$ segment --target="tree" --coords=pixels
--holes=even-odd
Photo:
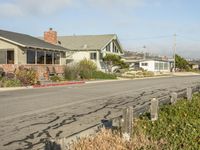
[[[176,54],[175,56],[176,68],[180,69],[181,70],[189,71],[191,68],[187,60],[184,58]]]
[[[122,59],[121,61],[121,57],[117,55],[113,54],[106,54],[106,55],[103,59],[103,60],[107,65],[109,69],[109,72],[111,72],[113,67],[115,66],[119,66],[121,69],[124,68],[128,68],[128,66]]]

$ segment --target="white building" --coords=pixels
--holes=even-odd
[[[58,45],[68,49],[69,50],[67,54],[66,55],[66,63],[75,63],[79,62],[84,59],[92,60],[92,61],[96,63],[98,69],[102,71],[106,71],[107,67],[103,61],[103,57],[107,54],[123,55],[124,52],[116,34],[98,35],[85,35],[79,36],[75,35],[71,36],[57,36],[57,33],[51,29],[49,31],[45,32],[44,37],[45,40],[51,43],[55,43]]]
[[[139,67],[144,69],[145,70],[155,72],[170,72],[171,68],[170,62],[169,61],[161,60],[143,60],[139,62]]]

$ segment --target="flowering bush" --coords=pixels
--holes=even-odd
[[[19,67],[19,68],[16,72],[16,79],[20,80],[20,82],[21,82],[23,86],[34,85],[37,81],[37,72],[33,69],[29,69],[21,67]]]

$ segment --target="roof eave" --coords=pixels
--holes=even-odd
[[[32,48],[37,49],[46,50],[57,51],[61,51],[65,52],[69,49],[62,49],[64,50],[59,49],[55,49],[49,48],[40,47],[28,46],[24,46],[27,48]]]
[[[0,35],[0,39],[1,39],[14,44],[22,47],[26,47],[26,46],[22,44],[9,39],[5,38],[1,36]]]

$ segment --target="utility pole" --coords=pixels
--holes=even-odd
[[[176,57],[176,48],[177,44],[176,43],[176,39],[177,35],[175,33],[174,35],[174,72],[176,72],[176,59],[175,61]]]

